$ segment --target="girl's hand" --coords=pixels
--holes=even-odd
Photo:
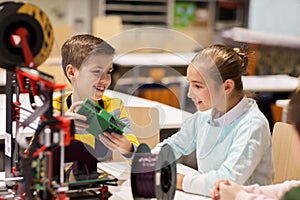
[[[231,181],[227,180],[221,180],[217,181],[215,186],[213,190],[212,197],[213,200],[232,200],[236,199],[236,197],[237,193],[241,191],[242,189],[243,188],[239,185]],[[218,192],[215,192],[216,191]]]
[[[133,152],[134,149],[131,142],[124,136],[126,135],[121,135],[113,132],[111,133],[106,132],[99,134],[100,141],[108,148],[113,151],[116,150],[120,151],[122,155],[123,154],[127,154]]]
[[[224,184],[229,184],[229,181],[224,179],[219,179],[221,180],[217,180],[212,190],[211,191],[212,200],[220,200],[220,187],[221,183]]]
[[[69,109],[69,110],[65,112],[65,117],[66,117],[71,120],[74,120],[75,126],[76,129],[81,130],[87,130],[85,129],[89,128],[89,124],[86,123],[87,118],[86,117],[86,116],[76,113],[76,109],[80,107],[82,105],[83,101],[77,101],[79,102],[74,102],[70,108]]]
[[[177,174],[177,184],[176,188],[179,190],[183,190],[182,186],[183,180],[185,175],[183,174]]]
[[[236,197],[237,193],[241,191],[242,189],[243,188],[239,185],[231,181],[229,181],[229,184],[221,184],[220,187],[220,192],[221,200],[231,200],[236,199]]]

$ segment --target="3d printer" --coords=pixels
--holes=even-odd
[[[108,199],[110,195],[107,185],[112,184],[116,184],[116,178],[97,173],[95,164],[97,160],[91,156],[87,156],[86,162],[92,166],[87,172],[77,174],[77,181],[70,182],[65,178],[64,163],[68,158],[67,153],[69,148],[81,148],[88,152],[79,141],[73,140],[74,132],[74,126],[73,122],[62,115],[58,116],[53,116],[52,99],[53,92],[59,90],[63,95],[66,84],[57,84],[52,76],[37,70],[37,66],[44,62],[50,54],[53,45],[54,35],[50,21],[44,12],[34,5],[27,3],[9,1],[0,3],[0,67],[6,69],[6,105],[5,167],[6,176],[10,182],[7,182],[7,189],[14,189],[9,198],[34,199],[68,199],[67,194],[72,191],[74,193],[79,190],[81,191],[93,191],[90,193],[100,199]],[[20,117],[20,110],[26,110],[19,101],[19,97],[20,93],[27,93],[33,110],[26,118]],[[31,127],[31,124],[39,117],[39,122],[30,145],[25,142],[24,136],[19,130],[26,127]],[[40,99],[43,105],[38,105],[36,98]],[[16,125],[16,133],[13,133],[13,125]]]

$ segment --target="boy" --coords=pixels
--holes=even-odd
[[[61,105],[64,105],[65,116],[74,119],[76,131],[75,136],[76,141],[82,141],[86,150],[100,161],[104,161],[112,158],[112,151],[116,150],[120,151],[125,158],[131,159],[134,151],[139,144],[136,137],[130,128],[129,120],[123,103],[120,99],[104,96],[104,92],[109,86],[111,82],[111,74],[113,70],[112,63],[115,50],[107,43],[101,39],[87,34],[80,35],[75,35],[64,43],[61,50],[62,56],[62,65],[65,75],[71,84],[72,88],[72,92],[66,94],[64,98],[58,97],[53,100],[53,108],[60,112]],[[75,112],[87,97],[97,103],[107,111],[126,124],[123,135],[118,134],[113,132],[111,133],[104,132],[103,134],[98,132],[100,140],[98,140],[91,134],[85,130],[90,126],[85,122],[86,117]],[[70,162],[79,158],[82,151],[74,145],[72,149],[72,145],[65,151],[68,153],[74,150],[73,154],[67,155],[66,161]],[[63,98],[65,102],[61,102]]]
[[[247,97],[243,89],[242,76],[246,71],[248,62],[248,58],[246,53],[237,48],[233,49],[223,45],[216,44],[206,47],[197,54],[187,68],[187,79],[189,83],[188,97],[191,98],[198,110],[195,114],[184,122],[180,130],[167,139],[157,145],[158,148],[164,144],[170,145],[173,150],[176,159],[183,155],[187,155],[196,150],[196,155],[198,167],[198,172],[186,174],[177,174],[177,188],[186,192],[209,196],[211,189],[216,181],[222,177],[234,180],[242,184],[252,184],[254,179],[261,184],[270,184],[272,180],[273,170],[271,150],[271,136],[267,119],[260,111],[254,99]]]

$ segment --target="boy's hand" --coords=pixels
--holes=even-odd
[[[113,151],[116,150],[120,151],[122,153],[120,154],[125,154],[133,152],[133,148],[132,143],[124,136],[126,135],[122,135],[112,132],[113,133],[104,132],[103,134],[99,134],[100,141],[108,148]]]
[[[83,115],[76,113],[76,109],[82,105],[83,101],[77,101],[79,102],[74,102],[68,111],[65,112],[65,117],[67,117],[69,119],[74,120],[75,126],[76,129],[81,130],[87,130],[85,129],[89,128],[89,124],[86,123],[87,117]]]

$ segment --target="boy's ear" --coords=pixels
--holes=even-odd
[[[226,94],[227,94],[231,93],[234,89],[235,88],[235,84],[233,80],[232,79],[228,79],[223,83],[224,85],[224,89]]]
[[[76,77],[75,74],[76,69],[70,64],[69,63],[66,67],[66,74],[69,79],[69,80],[74,81]]]

